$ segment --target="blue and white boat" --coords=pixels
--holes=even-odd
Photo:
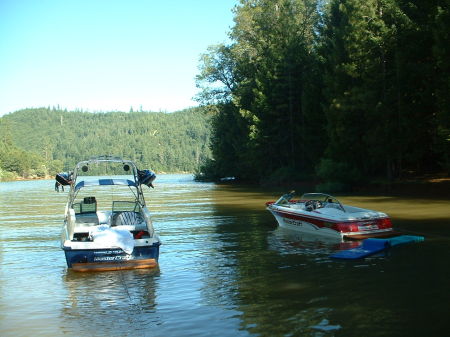
[[[132,269],[152,268],[158,266],[160,240],[153,227],[149,211],[145,202],[142,185],[153,187],[152,182],[156,177],[154,173],[148,170],[140,171],[132,161],[110,156],[102,156],[79,162],[73,172],[56,175],[56,186],[65,185],[71,186],[65,210],[65,217],[61,237],[61,247],[64,251],[68,267],[77,271]],[[112,172],[107,176],[98,176],[98,172]]]

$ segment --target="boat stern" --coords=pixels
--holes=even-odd
[[[367,220],[359,221],[353,221],[341,223],[337,223],[335,226],[335,229],[340,232],[344,239],[359,240],[370,238],[382,238],[391,237],[399,235],[399,233],[393,230],[393,226],[389,217],[386,216],[384,217]]]
[[[160,241],[154,241],[151,245],[141,246],[135,246],[130,255],[120,248],[86,248],[65,246],[61,247],[64,251],[68,268],[77,271],[104,271],[128,269],[138,269],[153,268],[158,265]]]

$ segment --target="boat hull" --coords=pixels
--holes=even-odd
[[[131,254],[125,253],[122,249],[118,248],[73,249],[69,247],[63,247],[68,268],[78,271],[102,271],[128,269],[136,269],[153,268],[158,265],[159,251],[160,242],[156,242],[149,246],[135,246]]]
[[[334,238],[338,240],[349,239],[354,239],[359,240],[374,237],[388,237],[397,235],[391,228],[385,229],[370,230],[370,226],[371,220],[355,221],[364,230],[357,232],[341,232],[335,229],[339,222],[332,219],[329,219],[317,217],[309,217],[302,214],[297,214],[293,212],[283,212],[274,208],[268,207],[268,209],[273,215],[277,221],[280,227],[282,227],[301,232],[330,238]]]
[[[297,231],[309,234],[325,236],[331,238],[342,239],[342,235],[338,232],[329,228],[321,226],[318,224],[314,224],[312,219],[305,218],[298,216],[292,215],[269,209],[269,210],[274,216],[278,223],[280,227],[288,228],[288,229]]]

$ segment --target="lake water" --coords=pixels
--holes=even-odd
[[[264,202],[278,198],[279,193],[262,189],[193,182],[191,175],[162,175],[157,178],[154,190],[146,189],[146,201],[153,214],[154,225],[162,240],[159,269],[88,273],[79,273],[68,270],[59,240],[67,194],[53,192],[53,181],[28,181],[0,183],[0,336],[301,336],[447,336],[450,332],[450,201],[445,199],[405,198],[382,196],[355,196],[342,198],[347,203],[388,212],[392,217],[394,225],[403,230],[426,235],[426,242],[394,247],[387,253],[356,261],[341,261],[328,258],[338,247],[318,241],[304,242],[298,235],[279,229],[272,215],[265,210]]]

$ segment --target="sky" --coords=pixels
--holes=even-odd
[[[82,109],[86,111],[130,111],[131,107],[135,110],[172,112],[199,105],[192,99],[198,91],[195,85],[195,77],[198,73],[200,54],[206,52],[208,46],[228,42],[228,34],[233,24],[232,9],[239,0],[0,0],[0,116],[20,109],[38,107],[58,107],[69,110]]]

